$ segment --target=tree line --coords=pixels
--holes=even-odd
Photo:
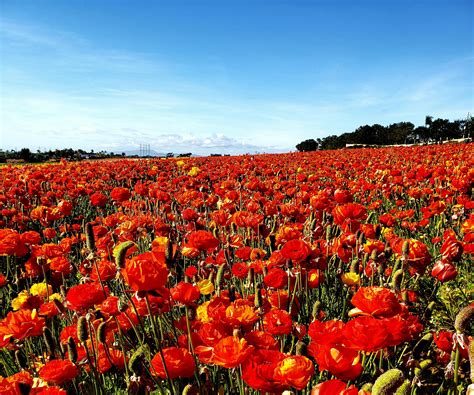
[[[400,122],[385,126],[379,124],[359,126],[355,131],[341,134],[342,135],[331,135],[323,138],[311,139],[306,140],[296,145],[297,151],[311,151],[319,149],[336,149],[346,147],[347,144],[360,145],[390,145],[420,143],[430,143],[448,140],[466,138],[471,138],[473,131],[473,119],[469,114],[466,119],[450,121],[447,119],[438,118],[434,120],[432,116],[426,116],[425,121],[425,125],[416,127],[412,122]]]

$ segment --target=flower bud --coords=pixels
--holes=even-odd
[[[95,250],[95,239],[93,231],[93,227],[91,223],[89,222],[85,225],[86,245],[88,250],[92,252]]]
[[[454,326],[457,332],[461,334],[463,334],[467,332],[471,323],[474,318],[474,306],[470,305],[469,305],[460,310],[456,317]]]
[[[372,395],[386,395],[393,394],[396,390],[402,384],[404,380],[404,376],[401,370],[397,369],[390,369],[378,377],[374,384],[372,391]]]
[[[89,336],[88,329],[88,324],[86,319],[84,316],[80,316],[77,322],[77,335],[80,342],[83,343],[88,340]]]

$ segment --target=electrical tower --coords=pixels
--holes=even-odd
[[[148,144],[140,144],[139,153],[140,151],[139,156],[141,157],[145,157],[145,156],[149,157],[151,152],[150,145]]]

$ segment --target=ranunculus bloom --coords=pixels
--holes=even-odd
[[[277,364],[285,358],[284,354],[277,350],[257,350],[242,364],[242,377],[246,384],[252,388],[264,392],[279,393],[286,389],[287,385],[283,384],[281,380],[275,376]]]
[[[91,204],[94,206],[100,207],[104,207],[106,204],[108,200],[107,196],[100,192],[94,192],[90,197]]]
[[[305,260],[309,257],[311,253],[311,249],[309,245],[305,242],[296,238],[285,243],[282,249],[281,248],[281,253],[285,259],[290,259],[294,262],[301,262]]]
[[[324,321],[314,320],[310,325],[308,330],[308,334],[313,341],[319,342],[323,342],[327,344],[340,344],[343,340],[343,330],[345,325],[342,321],[334,319],[335,320]]]
[[[279,268],[272,268],[264,278],[264,282],[266,286],[277,289],[281,289],[288,285],[288,274],[283,270]]]
[[[115,187],[111,192],[111,199],[120,203],[130,199],[131,195],[129,189],[121,187]]]
[[[193,376],[196,368],[195,362],[193,357],[187,349],[179,347],[169,347],[162,350],[163,352],[164,360],[170,379],[179,378],[188,378]],[[166,372],[163,364],[163,360],[160,353],[157,353],[151,361],[152,368],[152,373],[155,374],[162,379],[166,379]]]
[[[40,378],[47,382],[60,385],[65,382],[74,379],[78,374],[78,370],[76,366],[72,362],[68,360],[64,360],[56,359],[48,362],[39,370],[39,374]]]
[[[45,323],[44,318],[40,317],[35,310],[22,309],[18,311],[8,313],[6,318],[0,321],[0,337],[5,336],[6,338],[11,337],[15,339],[20,340],[30,337],[42,335],[42,330]]]
[[[318,344],[317,341],[312,341],[308,347],[308,354],[313,357],[317,363],[320,371],[326,370],[337,377],[342,380],[353,380],[359,376],[362,372],[362,366],[359,360],[359,352],[340,345],[336,345]]]
[[[353,232],[357,230],[359,226],[359,221],[367,218],[367,213],[366,208],[362,205],[358,203],[348,203],[346,204],[338,205],[333,209],[332,214],[334,219],[334,223],[338,225],[343,226],[345,230],[349,230]]]
[[[272,335],[287,335],[291,333],[292,327],[292,319],[290,315],[287,311],[279,309],[273,309],[266,313],[263,320],[264,330]]]
[[[259,318],[254,308],[244,303],[239,303],[236,301],[227,307],[225,315],[223,318],[224,321],[235,327],[253,325]]]
[[[100,284],[94,283],[86,283],[74,286],[70,288],[66,296],[66,306],[72,310],[77,311],[84,310],[92,307],[97,304],[99,304],[107,298]]]
[[[254,350],[254,347],[249,345],[244,338],[240,339],[233,336],[229,336],[220,340],[213,348],[212,361],[214,364],[228,368],[233,368],[240,365],[251,355]]]
[[[285,384],[294,388],[301,390],[305,388],[314,373],[314,366],[310,359],[309,359],[304,356],[288,356],[278,363],[275,369],[275,376]]]
[[[409,248],[408,259],[407,261],[409,265],[415,269],[418,273],[422,274],[431,261],[431,256],[425,244],[419,240],[411,239],[394,238],[390,243],[392,249],[397,255],[402,256],[402,249],[405,242],[408,242]]]
[[[311,395],[358,395],[358,391],[356,387],[352,385],[347,388],[347,383],[344,382],[337,379],[333,379],[317,384],[311,391]]]
[[[21,235],[17,231],[10,229],[0,229],[0,255],[15,255],[20,257],[25,255],[28,253],[28,249],[25,245],[21,238]]]
[[[441,282],[449,281],[455,278],[458,273],[455,266],[451,263],[442,259],[437,261],[434,266],[432,270],[431,275]]]
[[[212,233],[203,230],[199,230],[191,233],[188,238],[188,242],[187,246],[202,251],[216,248],[219,244],[219,240],[214,237]]]
[[[199,288],[190,283],[180,282],[170,290],[173,300],[184,305],[190,305],[198,300],[201,294]]]
[[[347,322],[344,328],[344,334],[345,338],[344,343],[347,347],[360,351],[373,352],[377,351],[388,346],[390,342],[390,336],[386,326],[383,321],[370,316],[361,316]]]
[[[390,317],[398,314],[401,310],[401,306],[395,294],[387,288],[374,286],[370,287],[361,287],[352,298],[351,302],[360,312],[378,317]]]
[[[126,267],[122,270],[122,274],[127,284],[133,289],[137,291],[149,291],[155,289],[161,288],[166,284],[168,276],[168,269],[165,262],[165,258],[164,254],[155,252],[146,252],[132,258],[132,259],[126,262]]]

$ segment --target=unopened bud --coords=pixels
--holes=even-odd
[[[457,332],[461,334],[468,332],[470,324],[471,324],[474,318],[474,306],[470,305],[469,305],[460,310],[456,317],[454,326]]]
[[[90,223],[86,223],[85,228],[86,241],[86,245],[89,251],[93,252],[95,249],[95,239],[94,235],[93,228],[92,224],[89,222]]]
[[[115,253],[115,262],[117,267],[120,268],[124,268],[125,266],[125,260],[126,254],[128,249],[134,245],[135,244],[131,241],[127,241],[122,243],[117,247],[117,249]]]
[[[408,256],[409,252],[410,245],[408,240],[404,241],[404,242],[402,246],[402,253],[404,256]]]
[[[373,386],[372,391],[372,395],[384,395],[393,394],[396,390],[402,384],[404,380],[404,376],[402,371],[398,369],[390,369],[378,377]]]
[[[401,269],[399,269],[395,271],[392,278],[392,287],[395,291],[399,291],[400,290],[403,277],[403,270]]]
[[[46,347],[47,351],[50,356],[54,356],[55,352],[55,344],[51,330],[47,327],[43,327],[43,337]]]
[[[97,331],[97,339],[99,343],[104,344],[106,343],[106,322],[103,322],[98,326]]]
[[[88,340],[89,336],[88,329],[88,324],[86,319],[84,316],[80,316],[77,322],[77,335],[80,342],[83,343]]]
[[[75,363],[77,360],[78,355],[77,354],[77,348],[73,338],[71,336],[68,338],[67,345],[68,357],[71,362]]]

